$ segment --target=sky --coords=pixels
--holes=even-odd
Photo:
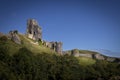
[[[78,49],[90,50],[99,49],[109,50],[116,53],[109,55],[120,57],[120,0],[0,0],[0,32],[7,33],[11,30],[18,30],[19,32],[24,34],[26,30],[27,24],[27,19],[32,19],[30,18],[36,19],[39,24],[42,28],[42,32],[43,40],[50,41],[59,41],[63,42],[63,50],[68,50],[77,48]]]

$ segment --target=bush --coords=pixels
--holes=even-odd
[[[1,61],[0,62],[0,80],[17,80],[13,72],[12,72],[7,64]]]
[[[101,60],[96,61],[96,63],[92,65],[84,66],[80,64],[79,63],[78,59],[75,57],[67,55],[61,56],[53,54],[42,53],[40,54],[34,54],[26,48],[24,47],[20,49],[17,53],[12,56],[9,56],[7,53],[7,48],[6,51],[4,47],[0,48],[0,80],[96,80],[100,79],[107,80],[116,80],[120,79],[119,74],[120,76],[120,64],[112,63],[110,63],[106,61],[99,61]]]
[[[8,47],[4,47],[6,46],[2,47],[4,46],[0,46],[0,60],[4,62],[8,62],[7,61],[9,58],[8,49],[9,51]]]
[[[5,36],[1,36],[3,37],[0,37],[0,41],[5,42],[9,39]]]
[[[41,39],[38,40],[39,45],[43,45],[43,43]]]

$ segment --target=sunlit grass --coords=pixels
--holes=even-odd
[[[95,64],[96,60],[92,59],[93,58],[82,57],[78,57],[79,63],[80,64],[84,66]]]
[[[52,53],[50,54],[55,53],[54,51],[48,48],[43,45],[39,45],[34,43],[36,42],[30,39],[25,36],[21,35],[19,35],[21,39],[23,44],[22,45],[29,49],[31,52],[36,53]]]
[[[13,42],[14,41],[8,40],[4,42],[0,42],[0,47],[6,48],[4,49],[8,51],[7,52],[11,55],[15,54],[22,46]]]
[[[9,39],[7,41],[3,42],[1,40],[0,45],[0,47],[2,47],[6,48],[7,52],[11,55],[12,55],[18,52],[20,48],[25,47],[33,53],[36,53],[34,54],[38,53],[38,54],[42,53],[46,53],[51,54],[56,53],[56,52],[42,45],[38,45],[34,44],[32,44],[36,42],[28,38],[24,35],[19,34],[19,38],[20,37],[22,43],[21,44],[17,44]]]
[[[45,46],[36,44],[33,44],[36,42],[28,38],[24,35],[19,34],[19,36],[21,40],[22,43],[21,44],[17,44],[10,40],[8,40],[8,41],[4,43],[0,43],[0,46],[6,47],[7,50],[8,48],[8,54],[9,52],[11,56],[12,55],[18,52],[20,48],[25,47],[33,53],[35,54],[39,54],[44,53],[53,54],[57,55],[58,54],[54,51],[50,49]],[[78,59],[79,63],[79,64],[87,66],[85,65],[91,65],[95,63],[96,61],[94,59],[85,57],[75,57]],[[80,53],[91,54],[95,54],[95,52],[84,50],[79,50]],[[70,51],[69,52],[70,54]]]
[[[90,54],[98,54],[98,52],[86,50],[79,50],[79,53]]]

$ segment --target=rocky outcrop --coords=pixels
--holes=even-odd
[[[42,32],[41,28],[35,19],[29,19],[27,22],[27,37],[34,40],[39,41],[37,40],[42,40]]]
[[[21,44],[21,41],[18,35],[18,34],[17,30],[13,31],[10,31],[8,37],[10,39],[16,43],[19,44]]]

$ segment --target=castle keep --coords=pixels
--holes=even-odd
[[[42,38],[42,30],[40,26],[35,19],[31,19],[27,20],[27,33],[26,33],[28,38],[29,38],[36,41],[40,41],[45,44],[42,44],[49,48],[61,54],[62,52],[62,42],[52,42],[54,41],[50,42],[44,41]]]
[[[33,19],[29,19],[27,22],[27,34],[28,38],[30,38],[37,41],[41,39],[42,39],[42,32],[41,28],[37,22],[37,21]]]

